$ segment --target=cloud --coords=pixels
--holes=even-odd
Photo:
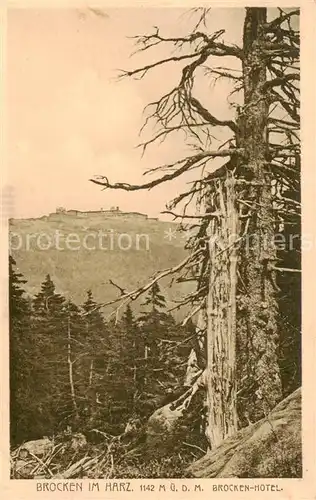
[[[88,10],[92,12],[92,13],[98,17],[107,18],[109,18],[109,16],[103,9],[93,8],[88,8]]]

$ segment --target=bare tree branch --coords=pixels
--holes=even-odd
[[[125,183],[119,183],[111,184],[105,176],[98,176],[94,179],[90,179],[90,181],[98,185],[102,186],[106,188],[117,189],[121,189],[127,191],[133,191],[145,189],[150,189],[162,183],[176,178],[186,172],[191,168],[195,166],[202,160],[206,158],[226,157],[238,154],[242,154],[243,150],[241,149],[225,149],[227,150],[208,151],[202,152],[198,154],[188,158],[181,160],[177,163],[184,163],[180,168],[169,174],[163,176],[150,182],[140,185],[133,185]]]
[[[126,294],[126,290],[115,283],[114,283],[110,278],[109,283],[112,285],[117,288],[120,292],[120,294],[124,296]]]
[[[178,272],[182,269],[193,260],[194,260],[196,256],[202,252],[202,249],[198,249],[198,250],[187,257],[177,265],[171,268],[166,269],[158,274],[157,276],[143,286],[136,289],[130,292],[123,294],[115,299],[102,304],[98,304],[95,309],[106,307],[124,300],[125,299],[129,299],[133,301],[135,300],[148,290],[151,289],[154,284],[165,277]]]
[[[179,62],[179,61],[196,57],[200,54],[201,54],[201,51],[200,51],[196,53],[179,56],[175,56],[157,61],[151,64],[149,64],[137,69],[128,71],[129,70],[121,70],[121,73],[120,78],[127,77],[125,76],[132,77],[130,76],[140,75],[141,79],[149,70],[167,63],[172,62]]]

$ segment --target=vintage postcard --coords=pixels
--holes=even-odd
[[[1,184],[2,228],[4,245],[1,252],[2,364],[1,491],[15,499],[42,498],[186,498],[315,498],[315,341],[313,309],[315,238],[314,208],[315,196],[315,3],[197,2],[162,3],[9,2],[1,9],[1,150],[4,168]]]

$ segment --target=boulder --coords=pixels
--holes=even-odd
[[[240,430],[232,437],[227,439],[217,448],[208,452],[205,456],[191,465],[186,471],[192,476],[199,478],[273,478],[291,478],[302,477],[301,409],[301,389],[298,389],[281,402],[263,419]]]
[[[32,454],[38,457],[42,457],[46,455],[52,451],[54,445],[52,441],[46,437],[36,440],[26,442],[20,446],[19,451],[19,457],[23,459],[27,458],[27,456]]]
[[[174,446],[173,441],[177,441],[177,435],[180,429],[181,423],[192,411],[196,411],[195,405],[191,403],[201,393],[200,389],[205,387],[205,371],[200,370],[192,381],[194,383],[189,387],[183,387],[181,391],[182,394],[172,402],[156,410],[148,419],[146,433],[146,443],[149,450],[155,450],[156,455],[158,452],[162,455],[171,450]],[[203,412],[201,400],[198,404],[199,408],[199,412]]]
[[[183,416],[183,409],[172,409],[172,403],[171,403],[156,410],[149,418],[147,424],[146,436],[147,436],[146,442],[148,449],[159,450],[161,454],[164,450],[164,445],[168,445],[173,437],[178,420]]]

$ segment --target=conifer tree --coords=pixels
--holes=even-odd
[[[32,377],[37,386],[36,394],[37,408],[37,425],[42,430],[41,434],[48,434],[53,432],[57,429],[61,419],[61,415],[67,416],[69,412],[69,402],[65,399],[65,395],[68,391],[69,386],[67,360],[67,311],[65,298],[57,292],[49,273],[41,285],[41,290],[35,296],[32,303],[33,317],[32,333],[33,343],[38,354],[38,359],[33,361],[32,370]]]
[[[145,309],[145,310],[138,320],[141,322],[143,331],[146,335],[146,340],[149,346],[154,347],[155,341],[164,330],[165,332],[165,327],[168,326],[174,322],[172,316],[166,313],[166,300],[160,289],[158,282],[155,282],[149,291],[142,305]]]
[[[128,304],[122,317],[122,350],[121,355],[122,371],[125,372],[125,383],[129,390],[128,399],[130,403],[130,409],[133,414],[138,414],[142,405],[144,384],[144,344],[142,335],[135,319],[130,305]]]
[[[64,312],[63,308],[65,300],[66,299],[55,291],[55,285],[52,280],[49,274],[47,274],[46,277],[41,286],[41,291],[35,295],[33,302],[33,308],[37,315],[44,317],[55,316],[63,313]]]
[[[157,311],[165,308],[166,306],[166,300],[164,296],[162,295],[158,282],[157,283],[156,281],[150,289],[147,296],[144,301],[143,305],[148,306],[151,308],[151,312],[157,312]]]
[[[9,259],[9,323],[10,371],[10,433],[11,443],[15,444],[19,442],[26,436],[32,435],[32,431],[30,423],[30,406],[32,399],[30,395],[32,391],[32,380],[30,376],[30,365],[31,361],[30,357],[32,352],[30,338],[30,310],[23,287],[27,281],[25,280],[23,276],[16,268],[16,261],[10,254]]]
[[[148,360],[153,358],[157,359],[158,355],[157,349],[158,347],[158,340],[163,328],[163,321],[166,317],[164,310],[166,306],[166,302],[165,298],[162,294],[158,283],[155,282],[149,291],[142,305],[146,308],[145,312],[140,316],[140,323],[144,340],[144,352],[145,364],[148,365]]]
[[[85,347],[81,365],[82,365],[81,390],[85,403],[85,412],[88,417],[88,425],[94,425],[101,411],[100,400],[106,407],[106,394],[107,388],[104,380],[108,355],[108,331],[103,317],[99,309],[98,303],[94,300],[92,291],[88,290],[86,294],[86,299],[82,306],[83,330],[81,341]]]
[[[12,322],[18,321],[19,319],[24,318],[29,311],[28,302],[24,296],[26,291],[22,288],[27,282],[23,276],[16,268],[16,261],[10,254],[9,259],[9,311]]]
[[[140,327],[143,339],[144,351],[144,400],[146,400],[146,407],[150,412],[156,407],[161,398],[165,396],[168,391],[172,392],[177,387],[182,384],[183,373],[180,374],[178,368],[182,361],[183,367],[183,360],[177,351],[177,344],[182,341],[178,339],[183,335],[184,330],[177,325],[171,314],[166,312],[166,300],[161,291],[159,284],[155,282],[147,295],[143,304],[146,308],[139,319]]]
[[[93,295],[91,290],[87,290],[87,296],[86,301],[83,303],[82,308],[85,314],[84,314],[86,329],[86,333],[89,334],[96,330],[101,331],[104,329],[104,320],[101,313],[100,313],[98,305],[96,301],[94,300]]]

